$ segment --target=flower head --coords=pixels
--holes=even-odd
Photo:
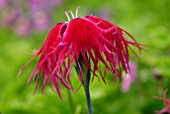
[[[128,63],[129,61],[129,49],[136,55],[138,55],[132,50],[131,46],[137,47],[140,51],[142,49],[141,45],[135,41],[135,39],[127,32],[121,28],[101,18],[93,16],[85,16],[80,18],[77,14],[78,10],[77,6],[76,15],[73,14],[72,11],[65,11],[65,13],[68,18],[69,22],[62,22],[57,24],[52,28],[44,42],[40,50],[36,52],[34,57],[24,66],[20,70],[20,72],[33,60],[38,56],[40,56],[39,60],[34,69],[28,80],[28,82],[36,77],[37,86],[42,75],[42,89],[43,91],[47,81],[54,85],[61,99],[61,96],[58,83],[59,82],[65,86],[69,89],[73,91],[70,85],[70,71],[75,61],[79,68],[80,78],[82,73],[81,65],[78,61],[81,57],[85,65],[90,71],[93,75],[93,77],[98,76],[95,71],[98,71],[104,82],[105,71],[108,71],[115,75],[117,78],[121,76],[121,69],[128,73],[129,67]],[[126,35],[130,37],[133,40],[126,40]],[[104,69],[101,69],[100,65],[101,63],[104,65]],[[68,13],[70,13],[73,19],[71,20]]]

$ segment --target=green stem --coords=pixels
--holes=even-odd
[[[73,100],[72,99],[71,92],[69,90],[67,91],[68,95],[69,104],[70,106],[71,114],[74,114],[74,109]]]
[[[88,114],[93,114],[92,111],[92,107],[90,97],[90,92],[89,87],[90,83],[91,73],[89,69],[87,67],[84,61],[82,54],[81,53],[78,60],[76,60],[76,64],[75,68],[80,79],[82,79],[82,82],[84,89],[86,97],[86,99],[88,110]],[[87,60],[88,60],[87,54],[85,55]],[[80,76],[80,72],[82,72],[81,78]],[[90,61],[89,59],[89,63],[90,65]]]
[[[86,98],[87,105],[88,109],[88,114],[93,114],[92,111],[92,107],[91,103],[90,96],[89,86],[87,87],[88,86],[84,87]]]

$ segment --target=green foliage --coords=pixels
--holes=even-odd
[[[80,16],[88,14],[96,14],[103,10],[108,11],[111,16],[108,20],[130,32],[136,39],[140,43],[145,45],[145,51],[141,53],[140,59],[135,59],[138,64],[138,77],[136,82],[135,82],[127,93],[120,92],[121,82],[114,82],[107,74],[107,86],[102,81],[94,80],[90,87],[94,114],[152,114],[155,110],[159,110],[163,108],[163,102],[152,97],[154,96],[163,96],[164,90],[169,88],[170,84],[170,74],[169,70],[170,64],[170,33],[169,29],[170,25],[170,13],[169,15],[170,7],[170,0],[143,0],[139,1],[133,0],[106,0],[108,1],[98,0],[94,1],[90,0],[68,1],[65,0],[63,5],[56,9],[55,14],[53,14],[54,22],[66,21],[66,20],[63,10],[75,9],[76,6],[82,6],[79,10]],[[36,34],[24,38],[16,36],[11,30],[0,28],[0,99],[0,114],[66,114],[86,114],[86,103],[83,88],[81,88],[74,94],[71,93],[73,103],[69,102],[69,97],[67,89],[61,87],[62,94],[64,103],[62,103],[56,93],[52,91],[50,87],[46,87],[44,94],[41,94],[40,89],[33,95],[35,81],[33,81],[26,87],[26,82],[36,62],[36,60],[27,67],[17,80],[17,75],[19,68],[27,62],[33,55],[26,52],[31,52],[34,48],[39,49],[48,31],[42,34]],[[162,79],[158,80],[154,78],[153,73],[155,69],[157,70]],[[75,90],[80,85],[77,78],[73,83]],[[73,71],[72,75],[76,77],[76,73]],[[168,97],[170,93],[169,91]]]

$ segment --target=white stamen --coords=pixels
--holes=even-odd
[[[72,10],[67,11],[71,14],[73,20],[75,18],[73,13]]]
[[[76,18],[78,18],[78,10],[80,7],[81,6],[77,6],[76,9]]]
[[[70,20],[70,18],[67,11],[65,10],[64,12],[68,20],[69,22]]]

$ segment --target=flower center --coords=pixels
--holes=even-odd
[[[68,13],[70,13],[70,14],[72,18],[73,19],[78,18],[78,10],[80,6],[77,6],[76,9],[76,14],[74,15],[72,11],[72,10],[65,11],[67,10],[64,11],[64,12],[69,22],[70,21],[71,21],[70,17]]]

